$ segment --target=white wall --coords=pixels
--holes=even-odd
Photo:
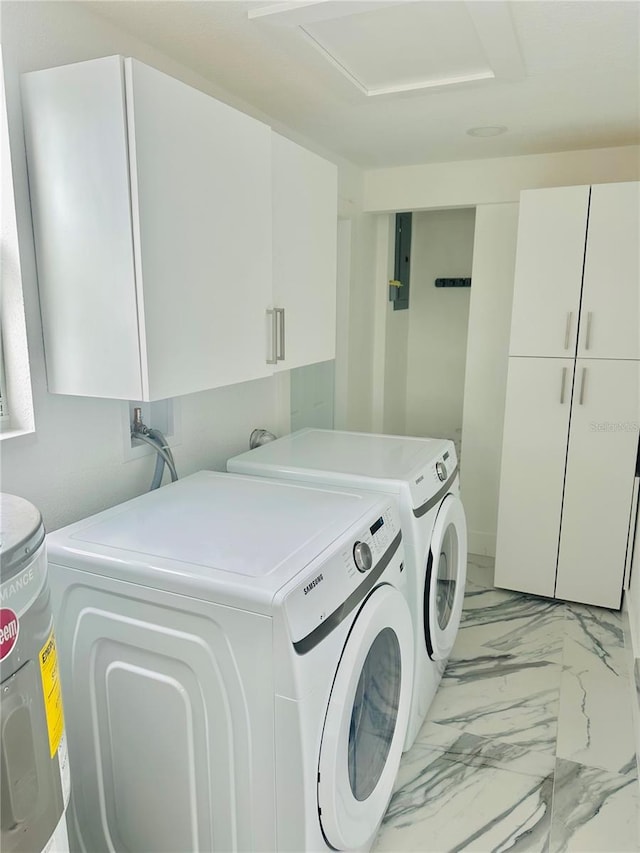
[[[334,428],[346,430],[349,400],[348,374],[349,368],[349,321],[350,291],[352,258],[352,223],[350,219],[340,219],[338,223],[337,238],[336,342],[336,363],[340,365],[340,370],[335,371],[334,382]]]
[[[374,372],[374,313],[376,301],[374,297],[376,285],[376,217],[371,215],[361,215],[352,218],[351,269],[351,284],[349,298],[349,324],[345,332],[348,343],[348,375],[347,379],[348,395],[345,427],[350,430],[370,431],[372,427],[373,395],[375,385]],[[338,377],[341,366],[336,366],[336,382],[340,381]]]
[[[459,453],[462,431],[464,381],[471,288],[435,288],[435,278],[450,277],[471,277],[475,211],[471,208],[413,213],[408,349],[406,369],[406,432],[411,435],[449,438],[455,443]]]
[[[117,401],[50,395],[47,391],[21,117],[19,78],[21,72],[117,53],[135,57],[251,113],[302,144],[313,145],[227,94],[220,88],[111,25],[80,3],[2,2],[2,39],[24,297],[34,401],[36,433],[1,441],[2,490],[23,496],[39,506],[49,530],[147,490],[155,463],[152,455],[126,462],[124,448],[128,430],[126,405]],[[182,476],[204,467],[223,470],[228,457],[246,448],[251,429],[260,426],[280,434],[289,428],[288,374],[181,398],[176,404],[181,425],[180,443],[174,451],[179,472]],[[360,216],[362,172],[337,158],[330,158],[339,164],[340,213],[356,222],[354,245],[361,266],[351,272],[355,293],[360,286],[357,276],[366,255],[368,217]],[[366,411],[369,388],[364,388],[362,405]]]
[[[366,171],[364,185],[364,209],[373,212],[429,209],[443,207],[466,207],[484,204],[518,201],[521,189],[633,180],[640,176],[640,146],[626,146],[615,148],[571,151],[547,154],[419,165]]]
[[[386,338],[384,373],[384,399],[382,403],[383,418],[380,431],[389,434],[407,434],[406,420],[407,412],[407,387],[406,378],[408,358],[410,315],[410,309],[394,311],[392,302],[387,301],[386,306],[387,320],[385,332]],[[383,283],[388,292],[388,281],[394,277],[391,271]]]
[[[461,469],[461,488],[468,524],[469,548],[472,553],[495,556],[499,481],[505,400],[518,212],[517,203],[481,205],[476,209],[470,312],[467,346],[462,440],[463,458]]]

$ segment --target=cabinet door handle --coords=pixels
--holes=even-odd
[[[568,312],[566,321],[565,338],[564,349],[567,350],[569,349],[570,333],[571,332],[572,316],[573,312]]]
[[[579,404],[582,405],[584,404],[585,384],[587,371],[587,367],[583,367],[582,372],[580,391]]]
[[[591,331],[592,323],[592,316],[593,316],[592,312],[588,312],[587,315],[586,338],[585,339],[585,350],[589,350],[590,348]]]
[[[562,370],[561,390],[560,397],[560,404],[563,405],[565,401],[565,392],[567,372],[567,368],[565,366]]]
[[[278,338],[278,345],[276,357],[277,360],[285,360],[285,308],[276,308],[275,312],[280,318]]]
[[[278,359],[277,356],[277,314],[276,309],[267,309],[267,313],[271,318],[271,357],[267,359],[267,364],[276,364]]]

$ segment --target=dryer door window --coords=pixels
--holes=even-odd
[[[449,524],[445,531],[437,560],[436,576],[435,580],[436,586],[436,616],[439,629],[444,631],[449,624],[452,616],[456,595],[457,580],[456,573],[459,560],[459,543],[454,524]]]
[[[402,668],[400,646],[397,636],[391,628],[385,628],[378,634],[369,650],[360,674],[352,709],[349,733],[348,756],[349,779],[353,795],[360,801],[366,800],[375,788],[384,771],[396,724],[399,705]]]
[[[373,590],[362,606],[349,633],[338,667],[326,714],[319,759],[318,798],[319,813],[323,831],[330,845],[338,849],[351,849],[365,847],[376,831],[386,809],[393,787],[405,738],[410,704],[413,668],[413,644],[410,613],[403,595],[392,586],[384,584]]]
[[[435,660],[444,660],[450,655],[458,629],[461,615],[466,577],[467,545],[466,524],[463,507],[457,495],[449,494],[444,499],[439,509],[434,525],[427,561],[425,580],[423,616],[425,641],[429,656]]]

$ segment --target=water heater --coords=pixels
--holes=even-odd
[[[62,853],[68,850],[65,814],[70,792],[70,781],[62,700],[47,574],[45,535],[41,514],[30,502],[12,495],[0,494],[0,742],[1,752],[0,807],[0,849],[5,853]]]

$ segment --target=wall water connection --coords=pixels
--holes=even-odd
[[[172,482],[177,481],[178,477],[172,452],[164,436],[160,431],[147,427],[142,418],[142,411],[140,407],[135,407],[131,430],[131,438],[141,441],[152,447],[156,453],[156,463],[153,477],[149,491],[159,488],[162,482],[165,464],[169,470]]]
[[[276,439],[276,436],[268,430],[258,428],[253,430],[250,436],[249,443],[250,450],[270,442]]]

